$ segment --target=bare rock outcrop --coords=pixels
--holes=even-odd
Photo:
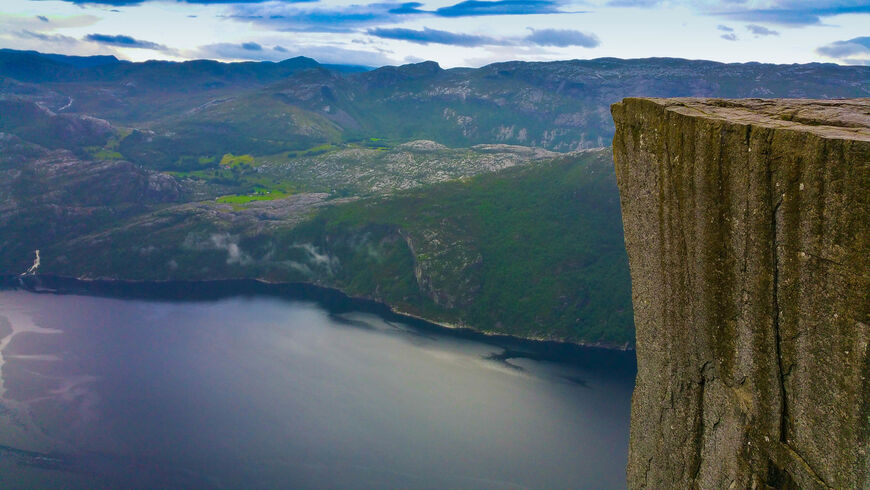
[[[870,270],[870,99],[824,101],[806,100],[627,99],[611,107],[616,126],[614,153],[632,281],[637,337],[638,377],[633,399],[628,477],[629,488],[870,488]]]

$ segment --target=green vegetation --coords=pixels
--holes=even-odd
[[[285,153],[283,157],[290,159],[309,156],[314,156],[323,154],[332,151],[336,150],[340,148],[340,146],[331,144],[322,144],[304,150],[296,151],[290,151]]]
[[[254,157],[248,154],[235,156],[231,153],[225,153],[218,164],[222,167],[228,168],[241,167],[247,167],[249,168],[254,166]]]
[[[0,268],[3,274],[18,274],[31,265],[33,248],[43,250],[42,272],[76,276],[154,280],[258,277],[278,281],[306,281],[380,300],[426,318],[516,335],[618,344],[632,341],[632,326],[628,271],[623,247],[618,199],[609,153],[567,153],[608,144],[614,132],[608,106],[627,95],[674,96],[867,97],[870,93],[870,66],[729,64],[669,59],[629,60],[606,59],[544,63],[499,63],[476,69],[443,70],[432,62],[342,74],[303,57],[279,63],[158,62],[109,64],[89,69],[48,61],[32,54],[7,50],[0,53],[0,171]]]
[[[222,203],[239,204],[244,204],[256,201],[262,201],[286,198],[292,194],[277,190],[274,191],[262,189],[256,189],[253,193],[242,195],[232,195],[222,196],[216,199],[216,202]]]
[[[246,207],[259,200],[286,197],[293,187],[256,186],[249,192],[219,198],[218,202],[232,204],[232,211],[205,203],[163,208],[92,235],[42,247],[44,272],[63,274],[149,280],[175,278],[202,279],[258,277],[275,281],[304,281],[340,289],[351,295],[369,297],[428,319],[490,331],[531,337],[619,345],[632,342],[633,331],[628,268],[622,241],[620,212],[609,151],[595,151],[510,168],[497,172],[400,191],[389,197],[378,196],[349,202],[321,201],[318,207],[277,201],[274,210],[286,219],[262,221],[258,213],[243,214]]]
[[[633,330],[628,268],[622,240],[621,219],[609,152],[595,152],[578,157],[568,157],[547,163],[404,192],[396,196],[330,207],[290,232],[290,241],[311,243],[334,254],[341,266],[334,276],[322,280],[354,294],[375,297],[420,316],[465,324],[479,329],[527,336],[613,344],[632,342]],[[416,278],[410,260],[423,271],[421,280]],[[406,263],[402,268],[388,267],[398,261]]]

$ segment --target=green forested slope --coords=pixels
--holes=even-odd
[[[351,293],[369,296],[376,290],[378,297],[411,312],[490,330],[532,337],[628,343],[632,338],[629,274],[623,244],[620,212],[609,152],[598,151],[527,167],[402,193],[396,196],[331,207],[293,231],[294,239],[332,250],[335,243],[351,242],[353,237],[367,236],[359,246],[337,248],[340,267],[331,281]],[[416,277],[390,276],[391,269],[382,269],[382,256],[371,251],[390,243],[413,250]],[[390,242],[389,237],[396,234],[403,239]]]
[[[488,331],[532,337],[618,345],[632,342],[633,334],[629,276],[622,238],[620,213],[610,152],[598,149],[459,180],[419,187],[383,197],[363,199],[301,202],[306,195],[236,207],[219,203],[172,206],[43,248],[41,272],[78,277],[144,280],[241,278],[255,277],[273,281],[302,281],[337,288],[350,294],[380,300],[400,310],[433,320]],[[294,206],[298,211],[264,226],[264,216]]]

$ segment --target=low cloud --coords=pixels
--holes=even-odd
[[[58,33],[58,29],[87,27],[99,21],[98,17],[90,15],[78,15],[66,17],[43,16],[37,15],[23,17],[9,14],[0,14],[0,37],[7,45],[16,49],[73,55],[106,54],[107,49],[110,53],[113,49],[99,46],[92,43],[83,42],[79,39],[68,35]]]
[[[394,64],[395,60],[387,57],[384,53],[378,52],[354,50],[334,46],[312,45],[300,45],[289,47],[278,45],[267,47],[260,43],[252,43],[259,45],[262,49],[247,49],[243,46],[250,43],[217,43],[198,47],[192,54],[194,57],[230,61],[279,61],[298,56],[304,56],[313,58],[321,63],[355,65],[375,67]]]
[[[36,32],[29,30],[23,30],[14,33],[15,36],[21,39],[28,39],[41,41],[51,43],[64,43],[74,45],[78,43],[78,40],[72,37],[59,34],[51,34],[40,32]]]
[[[717,30],[725,32],[732,32],[735,30],[734,29],[728,26],[720,24],[720,25],[717,26]]]
[[[539,46],[553,46],[558,47],[579,46],[589,48],[598,47],[601,43],[598,37],[594,34],[573,30],[551,29],[531,29],[532,33],[523,39],[526,41]]]
[[[772,30],[760,25],[752,24],[746,25],[746,29],[756,36],[779,36],[779,32]]]
[[[822,24],[822,19],[838,15],[851,14],[870,14],[870,4],[865,0],[829,0],[824,2],[813,0],[770,0],[763,2],[752,2],[758,8],[747,8],[734,2],[723,1],[719,6],[707,7],[707,13],[735,20],[795,27]]]
[[[727,33],[720,36],[722,39],[730,41],[737,41],[738,39],[737,35],[734,33]]]
[[[207,237],[201,234],[195,233],[189,233],[181,245],[185,249],[198,251],[209,250],[225,251],[226,255],[226,263],[229,265],[248,265],[253,262],[252,258],[240,248],[237,236],[226,233],[216,233],[212,234]]]
[[[849,64],[861,64],[866,65],[870,64],[870,35],[863,37],[858,37],[847,40],[837,41],[815,49],[818,54]]]
[[[437,44],[470,47],[493,44],[497,44],[500,42],[493,38],[484,36],[456,33],[445,31],[426,28],[422,30],[416,30],[400,28],[377,28],[366,31],[370,35],[381,38],[407,41],[408,42],[426,45],[431,44]]]
[[[149,41],[139,40],[126,35],[89,34],[82,40],[113,46],[129,48],[144,49],[160,51],[166,51],[167,47],[163,45]]]
[[[548,29],[538,29],[528,28],[532,33],[522,38],[511,37],[503,38],[457,33],[426,28],[422,30],[416,30],[400,28],[377,28],[366,31],[370,35],[381,38],[400,40],[420,44],[438,44],[468,47],[485,46],[544,46],[561,47],[578,46],[592,48],[600,45],[600,41],[596,35],[574,30]]]

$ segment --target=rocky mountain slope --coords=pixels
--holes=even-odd
[[[538,147],[561,152],[609,145],[613,132],[608,106],[626,96],[814,97],[823,98],[870,96],[870,67],[811,64],[806,65],[732,64],[664,58],[627,60],[609,58],[538,63],[513,62],[492,64],[478,69],[459,68],[446,70],[431,62],[352,73],[299,57],[276,63],[219,63],[205,60],[180,63],[163,62],[74,64],[57,61],[36,53],[0,50],[0,96],[26,98],[56,112],[88,114],[129,130],[119,148],[126,159],[145,166],[168,168],[183,158],[219,157],[226,152],[265,155],[334,143],[345,143],[379,138],[395,144],[418,139],[433,140],[454,148],[497,143]]]
[[[613,133],[607,106],[627,94],[836,97],[870,95],[870,66],[731,64],[671,59],[565,61],[548,63],[500,63],[476,69],[444,69],[431,62],[363,71],[296,58],[277,63],[160,62],[128,63],[109,57],[68,57],[0,49],[0,210],[0,275],[19,274],[32,266],[35,248],[42,251],[41,273],[132,279],[212,279],[238,277],[311,282],[376,299],[426,318],[494,332],[622,346],[632,341],[629,288],[613,172],[605,152],[584,150],[608,144]]]
[[[638,379],[633,399],[628,480],[630,488],[867,488],[870,484],[870,302],[870,220],[870,100],[823,101],[795,100],[628,99],[612,107],[616,128],[614,150],[631,271],[637,337]]]

